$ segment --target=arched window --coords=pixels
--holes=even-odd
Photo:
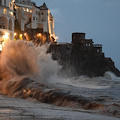
[[[13,31],[12,30],[12,20],[10,18],[9,23],[9,30]]]

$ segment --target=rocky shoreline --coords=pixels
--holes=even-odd
[[[106,71],[110,71],[114,73],[116,76],[120,77],[120,71],[116,68],[114,63],[111,58],[109,58],[105,57],[104,53],[102,53],[102,46],[94,47],[90,40],[85,40],[90,43],[88,44],[83,44],[79,43],[80,41],[70,44],[71,43],[57,44],[51,44],[51,45],[48,51],[52,53],[52,57],[53,59],[58,61],[60,65],[62,65],[63,66],[62,71],[69,76],[76,76],[85,75],[91,77],[99,76],[103,76]],[[90,46],[85,46],[88,45]],[[81,40],[83,40],[82,38]]]

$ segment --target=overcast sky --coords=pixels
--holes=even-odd
[[[55,30],[56,36],[58,36],[59,37],[58,42],[71,42],[71,34],[74,32],[85,32],[86,34],[86,38],[89,39],[93,39],[94,43],[97,44],[103,44],[103,53],[104,51],[106,57],[111,57],[114,62],[115,62],[116,66],[116,67],[120,69],[120,54],[119,56],[120,48],[120,4],[120,0],[33,0],[37,5],[38,6],[42,5],[45,2],[48,7],[51,11],[52,15],[54,16],[55,22]]]

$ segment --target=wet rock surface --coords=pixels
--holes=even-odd
[[[97,76],[103,76],[106,71],[110,71],[114,73],[116,74],[114,75],[120,76],[120,71],[115,67],[114,63],[111,58],[106,58],[104,55],[104,53],[95,52],[93,48],[89,47],[85,47],[80,45],[81,44],[76,44],[72,45],[51,45],[49,50],[52,54],[53,59],[58,61],[63,67],[63,72],[61,72],[71,76],[75,76],[86,75],[90,77]]]

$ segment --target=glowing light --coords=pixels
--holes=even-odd
[[[24,36],[28,35],[26,34],[28,33],[24,33]]]
[[[0,44],[0,51],[2,51],[2,44]]]
[[[55,37],[56,41],[58,38],[59,37]]]
[[[20,39],[24,39],[21,37],[24,35],[20,34],[19,37]]]
[[[22,37],[22,34],[20,34],[20,37]]]
[[[5,42],[2,42],[2,46],[4,47]]]
[[[13,16],[13,12],[9,12],[9,14]]]
[[[27,12],[29,12],[29,9],[27,7]]]
[[[5,9],[3,9],[3,13],[6,14],[7,10]]]
[[[18,33],[14,33],[14,36],[18,35],[16,34]]]
[[[39,33],[38,32],[37,37],[39,37],[43,34]]]
[[[3,39],[8,39],[9,37],[9,33],[6,32],[4,36],[3,34]]]
[[[32,10],[30,10],[30,13],[32,13]]]

